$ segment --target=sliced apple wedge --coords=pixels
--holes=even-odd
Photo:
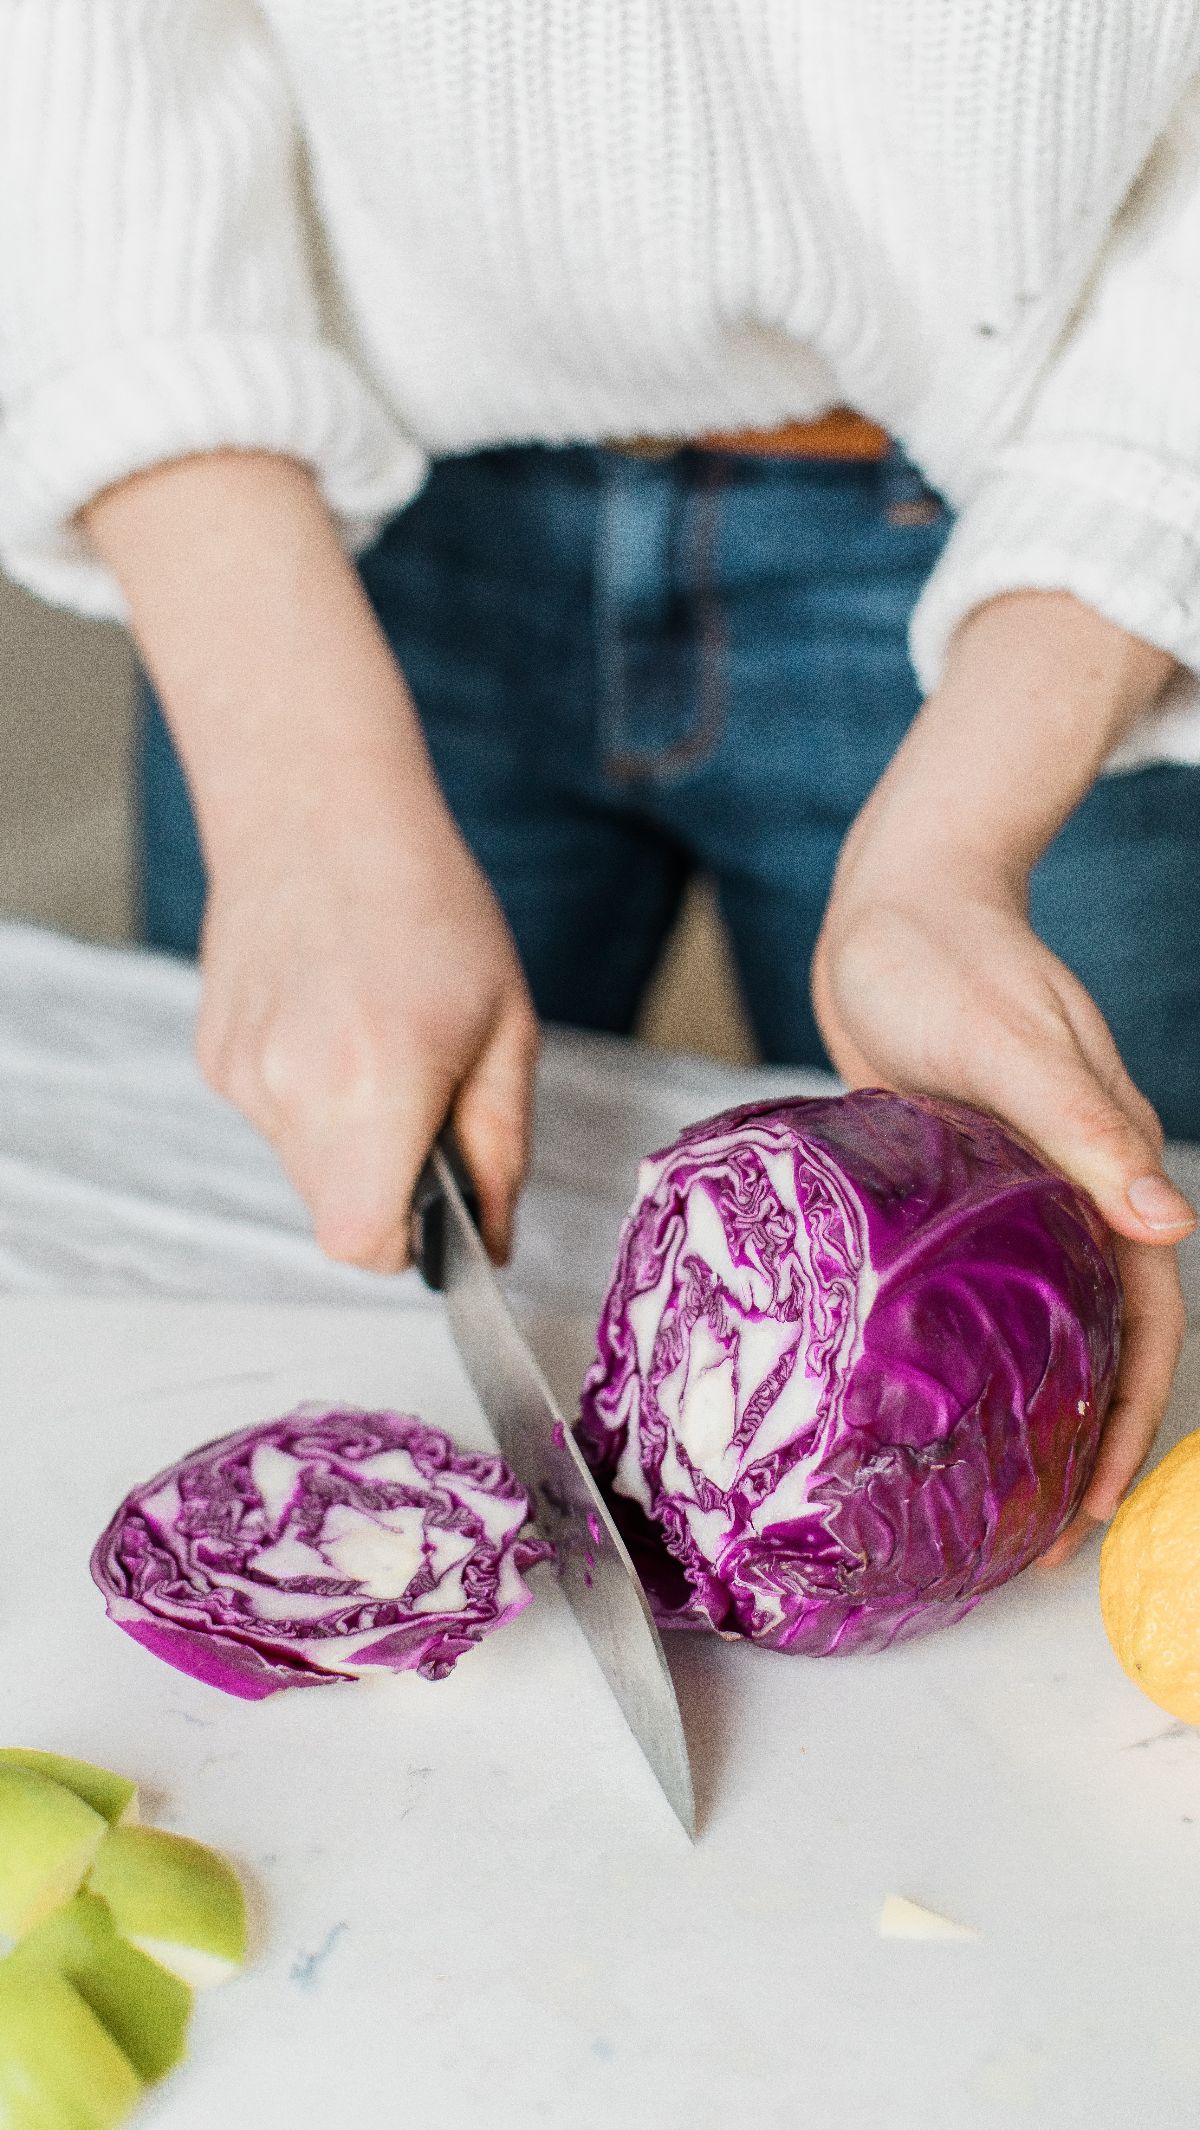
[[[100,2021],[145,2083],[157,2081],[184,2059],[192,1999],[190,1989],[119,1933],[107,1904],[94,1894],[84,1891],[27,1935],[6,1963],[7,1971],[61,1974]]]
[[[89,1879],[89,1889],[107,1902],[118,1930],[135,1945],[192,1989],[206,1989],[225,1981],[245,1963],[246,1923],[243,1889],[231,1867],[211,1849],[179,1835],[140,1826],[112,1828],[99,1851]]]
[[[32,1768],[0,1765],[0,1932],[17,1939],[74,1896],[92,1864],[109,1830],[106,1820],[72,1792]]]
[[[20,1971],[12,1959],[0,1965],[0,2122],[6,2130],[117,2130],[138,2102],[144,2089],[131,2063],[70,1983],[54,1971]]]
[[[135,1783],[108,1770],[74,1758],[29,1748],[3,1747],[0,1751],[0,1767],[13,1766],[40,1773],[74,1794],[111,1825],[136,1823],[138,1816],[138,1792]]]

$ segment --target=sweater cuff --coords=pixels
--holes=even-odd
[[[427,461],[339,350],[319,342],[254,335],[208,336],[115,348],[39,385],[28,397],[5,410],[0,427],[0,559],[11,575],[41,596],[88,616],[125,620],[123,595],[74,522],[76,512],[105,487],[146,468],[185,456],[228,448],[273,452],[309,464],[352,552],[368,544],[383,520],[410,500],[423,480]]]
[[[1166,650],[1194,673],[1200,672],[1200,476],[1127,447],[1018,445],[1001,457],[996,471],[965,507],[914,612],[910,634],[911,656],[924,692],[930,692],[941,680],[951,635],[974,608],[1006,592],[1031,589],[1067,591],[1122,628]]]

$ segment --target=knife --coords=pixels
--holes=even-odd
[[[663,1647],[640,1580],[601,1493],[505,1300],[478,1231],[475,1196],[457,1151],[444,1134],[430,1156],[414,1195],[414,1257],[428,1285],[445,1296],[452,1331],[462,1361],[503,1455],[527,1489],[538,1529],[555,1547],[561,1588],[624,1715],[672,1808],[691,1840],[696,1832],[694,1792],[681,1716]]]

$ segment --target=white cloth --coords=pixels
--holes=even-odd
[[[672,436],[811,415],[845,400],[890,428],[962,516],[914,620],[915,663],[930,685],[956,622],[979,600],[1014,586],[1064,587],[1200,672],[1200,10],[1189,0],[594,0],[586,8],[552,0],[0,0],[0,553],[13,573],[45,594],[91,612],[119,612],[119,595],[70,522],[83,500],[132,469],[218,445],[261,446],[311,462],[352,544],[414,493],[427,456],[505,440]],[[1200,691],[1193,679],[1122,757],[1200,759]]]
[[[361,1304],[419,1298],[416,1274],[388,1280],[326,1261],[311,1238],[306,1215],[264,1142],[203,1086],[190,1052],[197,983],[193,970],[161,957],[81,945],[38,930],[0,924],[0,1291]],[[774,1069],[745,1070],[653,1051],[615,1039],[554,1031],[548,1036],[540,1078],[533,1173],[523,1208],[509,1290],[536,1339],[539,1317],[574,1320],[588,1339],[612,1264],[620,1221],[633,1195],[642,1155],[669,1142],[688,1122],[733,1104],[786,1090],[826,1093],[836,1084],[822,1076]],[[1170,1153],[1170,1171],[1193,1196],[1200,1190],[1200,1148]],[[1184,1251],[1185,1282],[1194,1319],[1200,1322],[1200,1245]]]
[[[203,1085],[190,1048],[198,985],[194,970],[164,957],[83,945],[33,928],[0,924],[0,1290],[368,1304],[417,1285],[416,1274],[387,1280],[327,1261],[312,1239],[306,1214],[264,1141]],[[697,1117],[772,1088],[828,1088],[819,1076],[769,1070],[746,1072],[606,1038],[551,1031],[540,1076],[535,1173],[524,1206],[512,1284],[530,1302],[594,1313],[612,1263],[620,1219],[633,1195],[638,1161]]]

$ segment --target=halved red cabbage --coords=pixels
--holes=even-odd
[[[497,1455],[458,1452],[440,1430],[398,1413],[304,1406],[282,1418],[224,1437],[193,1452],[128,1496],[96,1546],[90,1567],[114,1622],[167,1663],[239,1697],[258,1700],[284,1687],[324,1684],[386,1668],[441,1679],[483,1635],[513,1618],[532,1600],[521,1574],[553,1550],[527,1528],[529,1506],[524,1488]]]
[[[1122,1298],[1105,1228],[1090,1204],[993,1120],[958,1106],[864,1090],[843,1098],[751,1104],[695,1126],[642,1166],[637,1200],[625,1224],[581,1407],[580,1444],[608,1488],[662,1624],[716,1629],[783,1649],[821,1655],[874,1648],[954,1621],[1047,1548],[1074,1513],[1093,1466],[1117,1363]]]

